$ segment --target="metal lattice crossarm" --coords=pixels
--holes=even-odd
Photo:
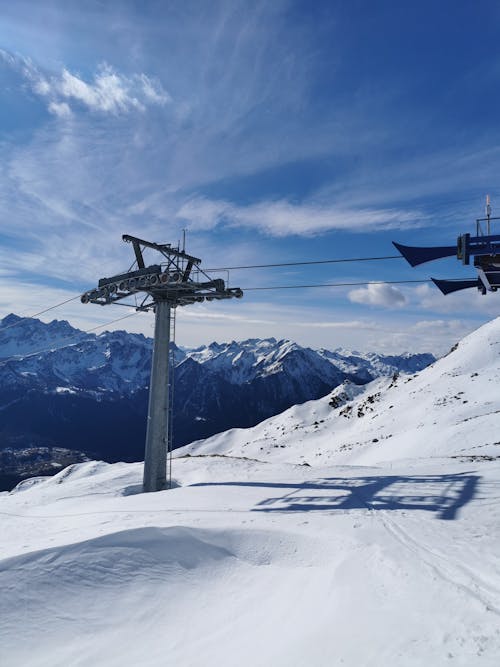
[[[153,307],[156,301],[167,301],[172,307],[188,305],[205,301],[211,301],[243,297],[241,288],[228,288],[222,278],[211,279],[198,268],[201,260],[166,244],[156,244],[124,234],[123,240],[133,243],[138,269],[99,280],[97,288],[86,292],[81,297],[82,303],[94,303],[100,305],[113,304],[133,295],[143,294],[147,299],[137,308],[143,311]],[[161,253],[167,261],[164,265],[156,264],[145,267],[142,251],[143,247],[151,248]]]
[[[175,314],[171,312],[173,308],[201,302],[243,297],[243,291],[239,288],[229,288],[222,278],[212,278],[200,269],[201,260],[167,244],[158,244],[125,234],[122,240],[132,244],[135,256],[136,270],[100,279],[96,288],[81,295],[81,302],[105,305],[117,304],[128,297],[142,296],[142,302],[134,307],[138,310],[145,311],[151,309],[155,311],[155,331],[149,397],[143,484],[144,491],[158,491],[166,488],[167,452],[171,458],[172,444],[172,413],[173,359],[169,352]],[[143,253],[144,247],[161,253],[165,261],[159,264],[145,265]]]

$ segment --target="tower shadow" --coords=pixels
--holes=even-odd
[[[407,511],[420,510],[434,513],[440,520],[453,520],[457,518],[459,510],[472,500],[477,492],[480,476],[465,472],[460,474],[428,475],[412,475],[406,476],[394,475],[347,477],[349,478],[331,477],[303,483],[287,482],[281,483],[250,481],[240,482],[202,483],[193,486],[235,486],[268,488],[269,490],[280,489],[287,492],[261,500],[252,510],[258,512],[294,512],[364,510],[403,510]]]

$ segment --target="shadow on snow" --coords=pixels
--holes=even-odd
[[[456,518],[459,510],[475,497],[480,477],[469,473],[443,475],[388,476],[338,477],[325,478],[312,482],[295,483],[243,482],[200,483],[192,486],[238,486],[288,490],[289,492],[260,501],[252,511],[267,512],[296,512],[352,510],[422,510],[436,513],[438,519],[451,520]]]

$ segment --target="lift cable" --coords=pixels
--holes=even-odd
[[[96,330],[128,318],[133,317],[137,315],[143,311],[139,311],[131,313],[127,315],[116,318],[112,320],[88,329],[83,331],[83,333],[90,333]]]
[[[327,283],[304,285],[289,285],[275,286],[247,287],[241,288],[245,291],[278,290],[283,289],[299,289],[310,288],[333,287],[340,287],[361,286],[373,284],[399,284],[424,283],[433,282],[429,279],[422,279],[420,280],[381,281],[368,281],[337,283]],[[10,329],[24,323],[28,320],[72,301],[81,297],[78,295],[32,315],[29,315],[14,323],[0,328],[0,332]],[[84,331],[82,333],[88,333],[107,325],[135,315],[137,313],[133,313]],[[134,304],[118,304],[132,308]]]
[[[271,263],[267,264],[224,267],[210,269],[206,269],[202,272],[207,272],[231,270],[282,267],[316,265],[341,263],[371,261],[395,259],[402,259],[402,255],[394,255],[390,256],[379,256],[352,258],[345,258],[291,262]],[[81,294],[79,294],[30,315],[26,315],[23,319],[6,326],[0,327],[0,332],[23,324],[25,319],[29,319],[37,317],[48,312],[80,298]],[[266,289],[281,289],[277,287],[271,287],[267,288],[246,288],[247,290]],[[282,289],[291,289],[291,286],[284,286]],[[322,285],[313,285],[310,287],[319,287]],[[297,288],[308,287],[306,286],[297,286]],[[336,285],[324,285],[327,286],[338,286]],[[412,281],[416,283],[421,281]]]
[[[239,266],[233,266],[205,269],[207,271],[237,270],[242,269],[268,268],[277,267],[299,266],[306,265],[315,265],[352,262],[372,261],[394,259],[402,259],[402,255],[393,255],[391,256],[385,256],[357,258],[345,258],[321,260],[275,263]]]
[[[316,264],[339,264],[345,262],[368,262],[377,260],[392,259],[402,259],[402,255],[388,255],[380,257],[351,257],[335,259],[330,259],[314,260],[302,262],[279,262],[272,264],[253,264],[246,266],[233,266],[223,267],[216,269],[205,269],[204,272],[219,271],[226,271],[240,269],[260,269],[284,266],[308,266]],[[80,298],[81,294],[77,295],[48,307],[30,315],[26,315],[23,317],[30,319],[41,315]],[[24,319],[18,322],[14,322],[4,327],[0,327],[0,331],[4,331],[23,324]],[[130,271],[135,264],[133,261]]]
[[[272,290],[291,289],[311,288],[330,287],[362,286],[369,285],[397,284],[416,283],[426,283],[433,282],[429,279],[423,279],[421,280],[411,280],[389,281],[369,281],[357,282],[335,283],[320,284],[298,285],[269,286],[255,287],[242,287],[242,291]]]

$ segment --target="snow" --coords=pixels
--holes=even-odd
[[[251,429],[237,429],[181,449],[173,460],[174,488],[154,494],[141,494],[142,464],[87,462],[70,466],[52,477],[27,480],[10,493],[0,494],[0,650],[2,667],[114,666],[321,667],[449,666],[496,667],[500,653],[500,447],[498,433],[500,358],[500,319],[464,339],[458,349],[418,375],[378,380],[363,389],[347,383],[326,398],[297,406]]]
[[[59,394],[70,394],[75,395],[78,393],[76,389],[68,387],[55,387],[55,392]]]
[[[221,457],[189,457],[175,460],[176,488],[155,494],[140,494],[141,465],[84,463],[1,498],[3,536],[0,566],[0,635],[2,639],[2,665],[225,665],[434,665],[496,665],[500,646],[500,584],[497,498],[500,463],[469,465],[458,462],[409,463],[388,467],[341,466],[313,468],[282,463],[271,464]]]

